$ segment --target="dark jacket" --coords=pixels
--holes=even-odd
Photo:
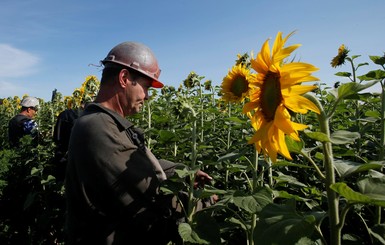
[[[37,142],[38,134],[38,126],[36,122],[31,118],[22,114],[19,114],[15,116],[9,121],[8,129],[8,133],[9,141],[11,147],[16,147],[20,145],[20,140],[23,136],[28,135],[29,135],[34,138],[34,142],[38,143]]]
[[[58,115],[56,123],[54,129],[53,139],[56,144],[56,152],[59,154],[65,155],[68,150],[69,141],[72,128],[75,122],[75,121],[78,117],[79,112],[76,110],[70,109],[68,109],[63,111]]]
[[[130,122],[115,112],[94,103],[87,107],[84,113],[76,122],[72,130],[69,148],[69,155],[66,176],[67,219],[66,226],[68,237],[68,244],[166,244],[176,232],[176,223],[170,219],[169,205],[171,201],[170,196],[159,196],[158,191],[159,185],[166,177],[159,162],[149,150],[145,148],[143,138]]]

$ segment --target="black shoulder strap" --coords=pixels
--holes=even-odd
[[[144,144],[144,140],[142,135],[134,131],[133,127],[130,127],[126,129],[126,132],[129,138],[132,139],[133,143],[137,146],[138,146],[139,149],[143,151],[146,151],[146,148]]]

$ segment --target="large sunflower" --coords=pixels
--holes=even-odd
[[[312,102],[300,95],[313,90],[317,87],[300,85],[304,82],[319,80],[310,74],[318,69],[310,64],[299,62],[284,63],[284,59],[288,57],[292,52],[300,46],[299,44],[293,45],[288,47],[284,47],[287,40],[293,33],[293,32],[283,38],[281,32],[278,32],[272,49],[270,52],[269,39],[264,43],[256,58],[251,58],[251,66],[257,72],[257,76],[251,76],[250,83],[251,90],[249,94],[251,100],[243,107],[243,112],[248,114],[251,119],[252,126],[256,131],[254,135],[249,141],[249,143],[254,143],[257,150],[262,151],[265,156],[269,156],[275,163],[278,153],[290,160],[292,159],[288,150],[285,140],[286,135],[299,142],[298,130],[303,130],[308,126],[291,121],[290,111],[297,113],[305,114],[309,110],[319,113],[319,109]]]
[[[232,68],[222,82],[221,89],[222,99],[229,102],[241,102],[245,99],[248,94],[249,90],[249,81],[251,77],[250,70],[246,68],[243,64],[239,64],[232,67]]]

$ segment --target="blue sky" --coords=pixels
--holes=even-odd
[[[236,54],[254,51],[256,55],[266,38],[274,38],[279,30],[285,35],[296,29],[296,34],[290,38],[288,44],[301,43],[301,47],[294,52],[295,58],[312,64],[321,69],[313,75],[320,78],[322,83],[330,85],[342,79],[333,75],[339,71],[350,71],[349,66],[345,66],[335,69],[330,67],[330,61],[335,56],[340,45],[344,44],[351,50],[350,54],[363,55],[356,61],[371,63],[367,55],[383,55],[385,51],[385,0],[356,1],[350,0],[273,0],[143,0],[139,1],[119,0],[102,1],[94,0],[2,0],[0,11],[0,98],[17,95],[27,94],[49,100],[55,88],[64,95],[71,95],[74,89],[79,87],[87,75],[95,75],[100,79],[101,69],[97,66],[113,46],[124,41],[137,41],[148,45],[157,56],[162,72],[160,78],[165,84],[178,87],[191,71],[213,81],[214,85],[218,85],[236,60]],[[362,75],[366,69],[379,69],[371,65],[358,72]]]

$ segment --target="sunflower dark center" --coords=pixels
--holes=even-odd
[[[280,80],[280,74],[272,72],[268,72],[265,77],[263,85],[261,91],[261,98],[260,103],[265,120],[270,121],[274,120],[275,113],[277,108],[280,104],[282,101],[281,87]]]
[[[247,91],[248,89],[248,83],[245,77],[243,76],[237,76],[234,80],[232,84],[231,90],[234,95],[238,97],[241,97],[243,93]]]

